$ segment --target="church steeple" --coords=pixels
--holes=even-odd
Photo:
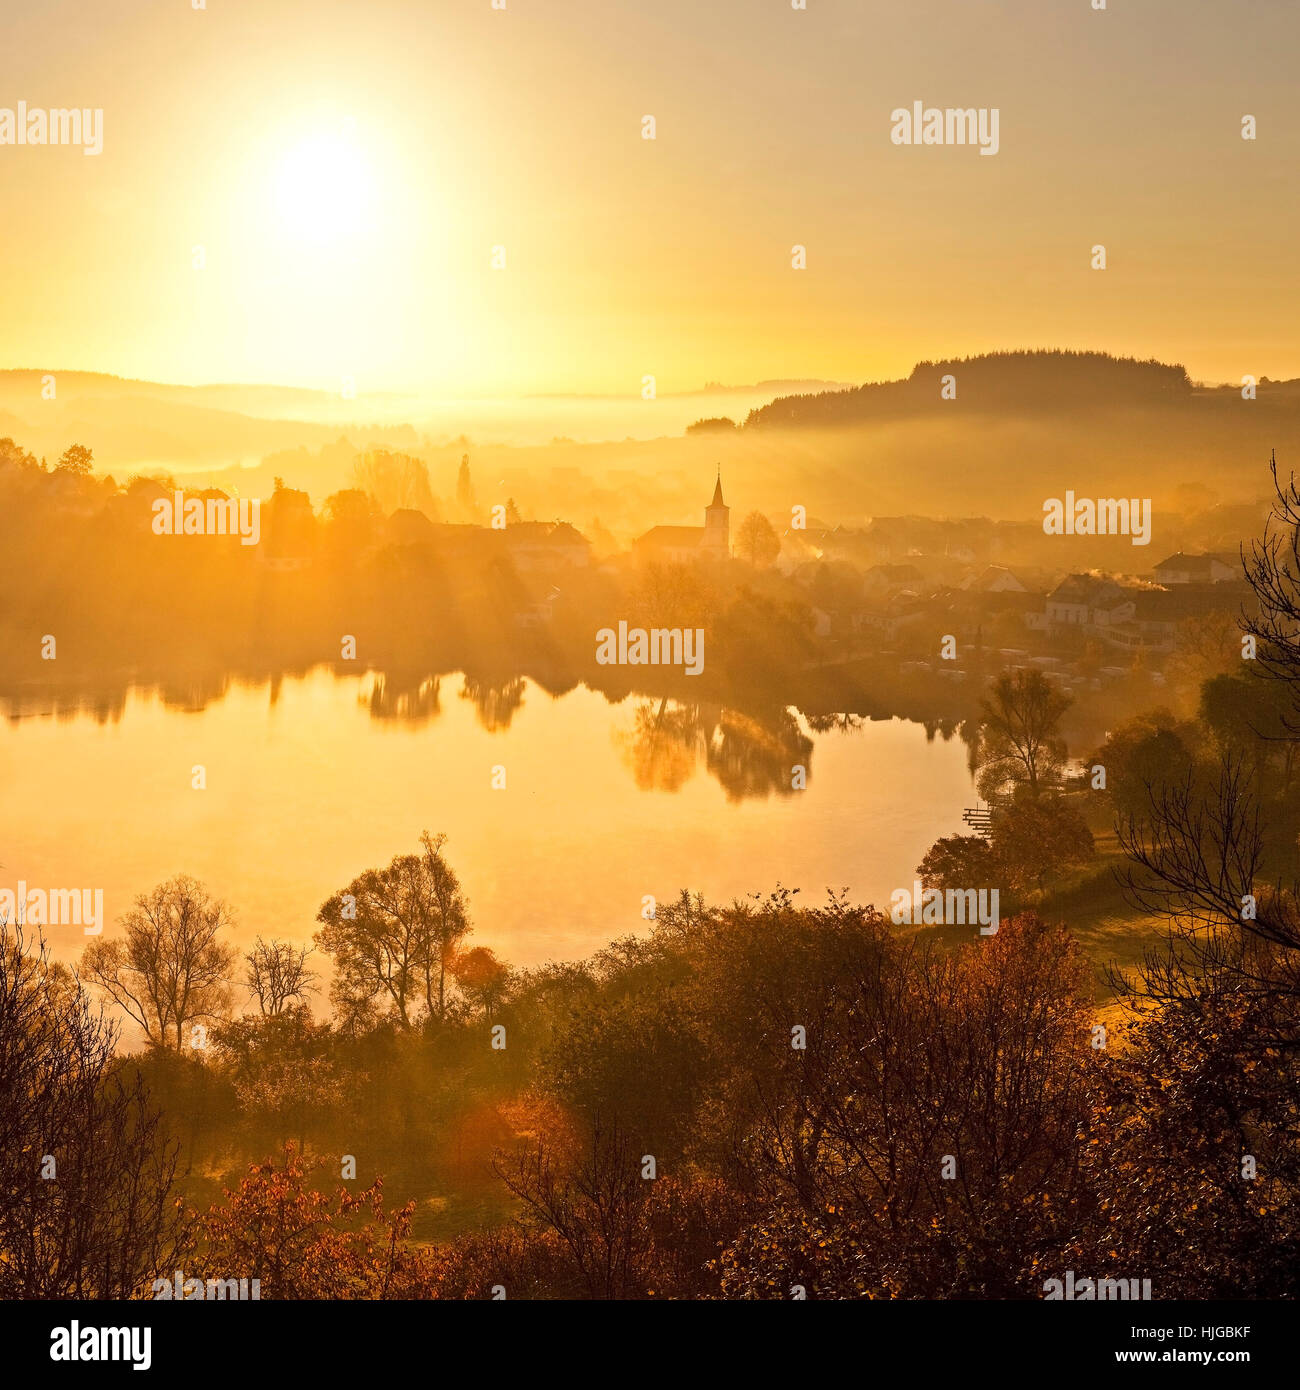
[[[719,466],[712,503],[705,510],[705,524],[703,541],[704,549],[719,557],[726,557],[729,553],[729,509],[724,501],[721,486]]]

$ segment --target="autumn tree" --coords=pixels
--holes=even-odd
[[[1010,787],[1023,783],[1032,794],[1057,781],[1067,759],[1066,746],[1058,731],[1061,719],[1072,703],[1070,697],[1057,689],[1039,670],[1023,670],[999,675],[981,703],[979,767],[977,782],[981,796],[992,802]]]
[[[0,438],[0,474],[10,469],[17,470],[34,471],[39,467],[38,462],[34,455],[26,451],[10,437]]]
[[[193,1263],[197,1277],[260,1279],[262,1299],[326,1300],[428,1297],[430,1272],[424,1258],[408,1242],[413,1202],[392,1213],[385,1209],[380,1178],[359,1192],[342,1187],[331,1193],[312,1186],[311,1179],[322,1165],[305,1163],[295,1145],[287,1143],[280,1157],[252,1165],[237,1190],[226,1189],[222,1201],[212,1206],[200,1221],[202,1241]]]
[[[987,840],[980,835],[955,835],[940,838],[926,853],[916,870],[917,877],[926,886],[942,890],[999,885],[1000,868]]]
[[[736,1297],[789,1296],[790,1284],[803,1283],[811,1296],[1015,1296],[1038,1251],[1068,1234],[1052,1206],[1078,1185],[1077,1130],[1087,1110],[1083,1078],[1090,969],[1070,935],[1029,915],[1004,920],[997,934],[954,951],[895,929],[880,914],[833,899],[822,909],[797,909],[790,894],[777,894],[752,909],[665,908],[670,930],[694,941],[691,992],[717,1041],[702,1072],[698,1124],[712,1139],[709,1150],[752,1198],[750,1223],[721,1259],[725,1290]]]
[[[213,1031],[213,1045],[221,1076],[231,1084],[239,1109],[257,1124],[272,1128],[277,1136],[296,1135],[300,1152],[306,1153],[309,1127],[328,1123],[332,1112],[349,1098],[344,1069],[340,1065],[334,1031],[328,1022],[317,1023],[306,1006],[292,1003],[273,1015],[248,1015],[220,1025]]]
[[[510,1264],[547,1268],[552,1296],[600,1299],[686,1298],[717,1295],[719,1279],[708,1267],[720,1241],[735,1229],[739,1198],[718,1181],[666,1172],[647,1177],[645,1145],[607,1121],[582,1132],[568,1125],[560,1111],[543,1112],[533,1118],[532,1136],[496,1159],[495,1168],[523,1209],[524,1250],[502,1250]]]
[[[1285,779],[1290,780],[1300,731],[1294,720],[1295,696],[1288,686],[1254,664],[1238,662],[1246,670],[1214,676],[1202,684],[1199,709],[1201,722],[1209,729],[1221,753],[1248,758],[1257,777],[1261,777],[1270,763],[1280,758]]]
[[[382,519],[371,496],[360,488],[348,488],[337,491],[326,498],[322,511],[329,522],[324,534],[327,549],[335,565],[351,563],[379,535]]]
[[[1123,816],[1142,815],[1149,806],[1151,789],[1164,787],[1183,777],[1198,755],[1204,732],[1193,723],[1177,719],[1168,709],[1158,709],[1135,716],[1111,731],[1102,745],[1087,758],[1088,769],[1103,768],[1105,780],[1104,789],[1117,813]]]
[[[1213,612],[1186,619],[1177,624],[1174,636],[1174,647],[1165,664],[1166,686],[1178,695],[1180,712],[1193,710],[1204,682],[1214,676],[1239,670],[1242,660],[1242,634],[1235,616],[1229,612]]]
[[[634,617],[645,627],[696,627],[709,628],[717,605],[717,597],[708,571],[702,567],[668,563],[651,562],[639,568],[629,597]]]
[[[397,856],[386,868],[366,871],[322,905],[317,918],[323,925],[314,938],[319,946],[333,957],[336,966],[331,995],[344,1015],[385,1004],[405,1029],[413,1026],[422,1005],[426,1017],[446,1018],[448,969],[458,945],[471,929],[459,880],[441,852],[446,836],[422,835],[423,853]]]
[[[1064,1267],[1108,1270],[1121,1263],[1151,1279],[1155,1298],[1210,1299],[1300,1297],[1300,1154],[1295,1141],[1295,1118],[1300,1102],[1300,1035],[1295,1007],[1295,963],[1286,950],[1222,928],[1211,943],[1204,939],[1195,970],[1183,970],[1171,955],[1149,958],[1139,992],[1147,996],[1121,1029],[1122,1046],[1107,1049],[1094,1073],[1092,1114],[1082,1157],[1090,1201],[1080,1209]]]
[[[177,1151],[137,1069],[114,1059],[115,1032],[67,969],[50,962],[43,942],[26,942],[21,929],[0,925],[0,1299],[123,1299],[137,1296],[159,1271],[172,1271],[178,1252],[188,1244],[187,1226],[175,1195]]]
[[[541,1048],[536,1073],[548,1093],[556,1097],[570,1114],[608,1137],[616,1131],[627,1143],[652,1145],[660,1161],[666,1164],[685,1154],[694,1120],[693,1100],[698,1096],[705,1050],[690,1005],[680,992],[648,975],[636,991],[610,993],[573,1004]]]
[[[1031,796],[1022,794],[1015,796],[994,818],[990,844],[992,854],[998,865],[1000,882],[1013,892],[1042,891],[1054,880],[1092,859],[1095,853],[1094,839],[1085,819],[1078,809],[1060,796]]]
[[[510,970],[506,964],[498,960],[490,948],[480,946],[454,953],[448,964],[448,970],[455,980],[462,995],[474,1010],[481,1013],[490,1024],[505,997],[510,986]]]
[[[183,874],[138,897],[133,908],[122,918],[123,936],[111,940],[101,937],[87,946],[82,959],[82,973],[140,1026],[151,1045],[182,1048],[187,1026],[214,1022],[223,1016],[231,1000],[231,980],[237,952],[218,938],[233,922],[233,913],[224,902],[211,898],[201,884]]]
[[[738,529],[737,538],[737,552],[756,568],[768,568],[774,563],[780,553],[781,545],[780,538],[768,519],[762,513],[755,511],[745,517]]]
[[[290,1002],[304,1000],[307,993],[315,989],[316,973],[305,964],[313,947],[275,940],[266,942],[259,936],[253,949],[243,957],[246,964],[245,984],[263,1016],[279,1015]]]
[[[79,476],[88,476],[92,470],[93,452],[85,446],[73,443],[60,457],[56,471],[66,472]]]

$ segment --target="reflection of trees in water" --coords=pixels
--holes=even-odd
[[[980,724],[977,719],[971,718],[961,722],[958,731],[962,741],[967,751],[967,765],[970,776],[974,779],[980,764],[980,747],[981,743]]]
[[[472,676],[466,673],[459,697],[473,702],[479,724],[488,732],[496,732],[508,729],[516,713],[522,705],[526,682],[520,677],[497,679]]]
[[[949,742],[954,736],[960,733],[965,741],[964,725],[968,722],[949,717],[942,718],[929,718],[922,721],[927,744],[932,744],[938,735],[945,743]]]
[[[867,721],[863,716],[850,713],[830,713],[828,714],[806,714],[805,720],[809,728],[816,733],[835,732],[857,732],[864,728]]]
[[[183,675],[174,675],[157,683],[157,690],[166,708],[188,712],[202,712],[209,704],[221,701],[229,692],[233,678],[225,672],[188,672]]]
[[[376,674],[369,694],[361,697],[374,720],[419,724],[430,722],[440,716],[440,677],[398,677],[382,674]]]
[[[704,748],[707,734],[701,707],[692,705],[675,705],[670,708],[667,699],[661,699],[657,706],[651,701],[643,701],[636,708],[632,731],[621,731],[616,737],[638,787],[643,790],[676,791],[689,779]]]
[[[128,687],[124,682],[111,688],[87,690],[58,690],[42,687],[15,690],[0,695],[0,716],[12,724],[33,717],[53,717],[60,722],[69,722],[88,714],[100,725],[120,722],[125,711]]]
[[[731,801],[763,797],[773,792],[783,796],[793,794],[793,767],[802,764],[809,780],[813,741],[803,734],[795,717],[789,710],[783,709],[761,718],[723,709],[716,734],[710,743],[708,765]]]
[[[732,801],[793,794],[793,767],[809,767],[813,743],[802,731],[794,714],[785,708],[758,714],[713,706],[674,704],[663,698],[656,704],[645,700],[637,706],[632,729],[617,736],[625,759],[640,789],[678,791],[702,762]]]

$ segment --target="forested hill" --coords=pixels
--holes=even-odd
[[[942,361],[918,363],[908,378],[843,390],[781,397],[749,414],[745,427],[846,425],[892,417],[929,413],[953,407],[941,394],[943,376],[955,377],[956,399],[969,408],[1017,412],[1064,411],[1110,405],[1160,405],[1190,400],[1195,390],[1183,366],[1118,357],[1098,352],[1046,351],[1010,351]]]

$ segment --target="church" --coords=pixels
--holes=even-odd
[[[719,472],[712,501],[704,510],[704,527],[662,525],[654,527],[634,541],[633,550],[638,559],[672,563],[692,563],[702,560],[726,560],[729,556],[729,507],[724,503]]]

